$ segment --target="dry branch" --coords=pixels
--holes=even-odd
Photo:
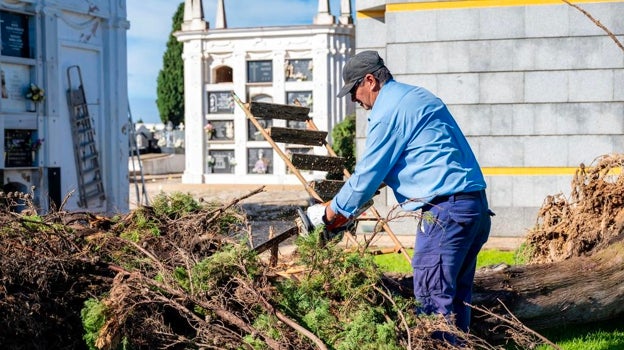
[[[624,50],[624,46],[610,30],[599,21],[593,17],[590,13],[583,9],[579,6],[575,4],[573,4],[567,0],[562,0],[563,2],[576,9],[582,13],[587,17],[595,24],[600,28],[607,33],[607,34],[615,43],[623,52]]]

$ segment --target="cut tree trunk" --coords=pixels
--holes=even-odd
[[[482,268],[476,272],[472,304],[490,310],[498,315],[508,315],[506,308],[525,325],[534,330],[540,330],[568,325],[583,324],[612,319],[624,315],[624,242],[616,242],[591,256],[571,258],[557,263],[512,266],[501,269]],[[500,325],[501,321],[473,310],[471,329],[478,334],[488,334],[492,336],[496,325]],[[411,276],[398,280],[400,287],[395,285],[403,295],[410,296],[413,281]]]
[[[500,315],[506,314],[501,302],[520,320],[527,326],[535,330],[574,324],[582,324],[611,319],[624,313],[624,248],[624,243],[618,242],[588,257],[578,257],[555,263],[548,264],[512,266],[499,271],[479,270],[475,279],[473,298],[473,304],[485,307]],[[482,318],[475,313],[472,326],[480,328],[479,323],[491,323],[492,319]]]

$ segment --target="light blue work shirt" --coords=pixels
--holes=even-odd
[[[405,84],[390,79],[382,87],[369,114],[365,149],[357,163],[354,172],[331,202],[331,208],[346,217],[350,217],[373,196],[382,182],[392,189],[398,202],[405,211],[417,210],[434,197],[481,190],[487,187],[478,163],[465,137],[444,103],[440,99],[424,88]]]

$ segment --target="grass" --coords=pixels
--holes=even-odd
[[[561,327],[561,328],[539,332],[553,342],[563,350],[615,350],[624,349],[624,318],[595,323],[590,325]],[[552,347],[542,345],[536,348],[536,350],[551,350]]]
[[[516,264],[516,252],[512,251],[491,249],[482,250],[477,257],[477,269],[482,267],[487,266],[495,265],[503,263],[508,265],[512,265]]]
[[[599,322],[589,325],[563,327],[539,332],[545,337],[556,344],[563,350],[620,350],[624,349],[624,317],[617,319],[603,322]],[[517,253],[514,251],[504,251],[492,249],[487,249],[480,252],[477,258],[477,268],[504,263],[509,265],[520,264],[517,261]],[[384,254],[373,257],[378,266],[385,271],[401,273],[412,273],[411,267],[402,254]],[[536,348],[536,350],[550,350],[554,348],[544,345]],[[412,256],[414,250],[408,250],[408,254]]]
[[[405,273],[412,273],[412,268],[409,262],[401,255],[403,254],[383,254],[375,256],[375,261],[382,270],[390,272]],[[486,250],[482,250],[477,257],[477,269],[484,266],[495,265],[501,263],[505,263],[511,265],[515,264],[515,251],[505,251],[490,249]],[[408,255],[412,256],[414,250],[408,250]]]

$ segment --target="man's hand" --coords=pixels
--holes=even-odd
[[[320,204],[316,204],[309,207],[306,212],[311,224],[315,227],[317,227],[322,224],[325,225],[326,231],[330,232],[337,231],[341,231],[349,224],[350,220],[338,213],[334,213],[329,206],[330,201]]]
[[[321,225],[326,224],[326,216],[325,212],[328,204],[324,203],[322,204],[317,204],[307,207],[306,214],[310,222],[315,228]]]
[[[350,221],[342,215],[337,213],[334,213],[329,206],[330,202],[320,204],[316,204],[308,207],[305,214],[300,210],[300,216],[305,215],[306,217],[304,224],[307,220],[306,232],[308,233],[315,229],[320,225],[324,225],[324,229],[321,233],[321,239],[324,243],[334,239],[341,240],[345,230],[349,229]],[[327,219],[331,216],[331,221]]]

